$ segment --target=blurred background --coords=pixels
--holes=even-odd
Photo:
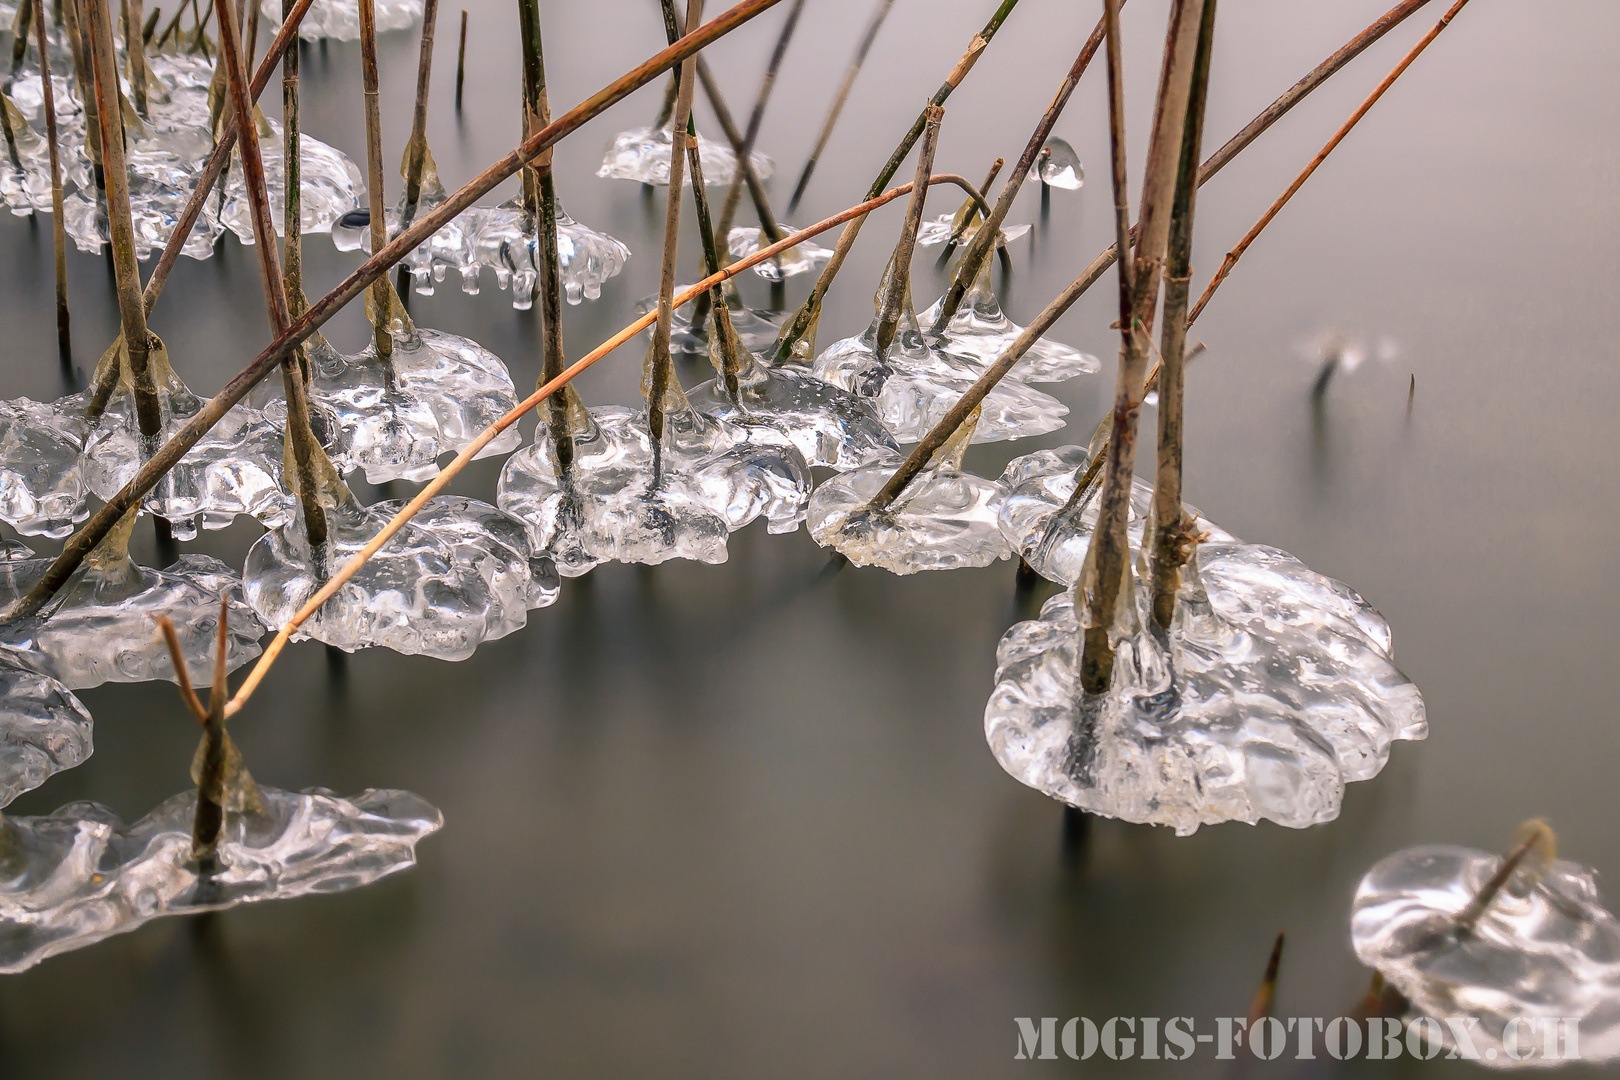
[[[1334,1016],[1353,1007],[1369,980],[1348,947],[1347,912],[1360,874],[1395,848],[1432,841],[1499,849],[1524,817],[1550,817],[1565,856],[1620,875],[1614,708],[1617,340],[1620,7],[1577,0],[1518,5],[1479,0],[1417,61],[1264,234],[1195,328],[1209,352],[1189,370],[1186,497],[1233,534],[1283,548],[1360,591],[1393,625],[1397,660],[1425,693],[1432,733],[1347,794],[1339,821],[1307,831],[1225,824],[1182,838],[1106,820],[1067,840],[1062,808],[999,770],[981,732],[998,637],[1023,613],[1011,565],[904,579],[835,565],[804,534],[768,538],[759,523],[733,537],[726,565],[607,566],[565,585],[560,602],[458,666],[372,651],[333,661],[318,644],[296,645],[232,729],[256,778],[282,788],[408,787],[444,810],[415,870],[355,893],[158,923],[0,981],[0,1072],[9,1077],[340,1076],[977,1077],[1074,1072],[1073,1063],[1014,1061],[1017,1016],[1244,1016],[1277,931],[1288,931],[1276,1009],[1283,1016]],[[989,0],[897,0],[793,223],[806,225],[854,202],[995,5]],[[948,105],[936,167],[979,179],[997,155],[1014,160],[1098,16],[1101,4],[1023,0]],[[1385,0],[1240,0],[1219,10],[1205,145],[1211,150],[1386,8]],[[1445,6],[1431,3],[1316,92],[1199,193],[1195,287]],[[629,244],[633,259],[597,301],[564,310],[571,359],[622,327],[656,286],[664,194],[593,175],[615,133],[653,121],[661,81],[616,106],[557,147],[558,191],[572,216]],[[1056,127],[1088,169],[1080,193],[1025,189],[1009,220],[1036,223],[997,278],[1010,316],[1025,323],[1112,238],[1104,76],[1099,57]],[[168,684],[86,691],[96,722],[96,756],[13,804],[20,815],[94,798],[133,820],[185,786],[195,731]],[[453,106],[459,4],[441,8],[428,136],[447,185],[461,184],[516,143],[520,65],[513,4],[473,0],[464,110]],[[269,337],[253,257],[228,236],[209,262],[180,261],[152,323],[194,390],[213,394]],[[871,0],[808,0],[760,137],[780,213],[869,14]],[[541,2],[553,111],[562,112],[663,46],[653,0]],[[58,395],[49,221],[0,220],[4,396]],[[987,477],[1029,450],[1086,440],[1113,393],[1112,274],[1059,321],[1052,336],[1102,356],[1103,373],[1051,388],[1072,410],[1067,431],[973,450],[967,464]],[[418,323],[475,338],[506,360],[521,390],[539,374],[539,313],[516,313],[486,273],[482,294],[409,298]],[[303,130],[364,161],[357,44],[304,45]],[[904,210],[898,202],[870,220],[821,317],[821,346],[862,330]],[[1167,2],[1131,0],[1123,14],[1131,179],[1140,180]],[[396,200],[419,44],[415,30],[380,40],[389,204]],[[784,2],[708,52],[735,114],[746,116],[787,6]],[[76,363],[87,371],[118,325],[105,261],[70,253]],[[581,378],[587,403],[636,403],[640,340]],[[359,261],[316,235],[304,240],[308,292],[319,296]],[[1368,358],[1312,398],[1325,342],[1358,346]],[[190,545],[239,565],[257,527],[241,524]],[[453,490],[492,500],[500,462],[479,462]],[[919,308],[947,282],[930,249],[915,262]],[[339,348],[357,349],[367,332],[358,306],[327,327]],[[1224,1075],[1206,1046],[1176,1076]],[[1155,1064],[1094,1062],[1081,1068],[1144,1076]],[[698,248],[689,230],[680,279],[697,276]],[[768,287],[745,274],[744,295],[763,307]],[[722,137],[699,94],[699,129]],[[929,217],[960,203],[940,188]],[[136,555],[158,558],[143,523]]]

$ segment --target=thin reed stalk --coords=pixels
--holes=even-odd
[[[463,8],[461,12],[456,81],[455,86],[455,106],[458,113],[462,110],[463,92],[465,77],[465,66],[468,20],[468,10]]]
[[[762,125],[764,112],[775,85],[779,71],[806,0],[793,0],[793,4],[778,36],[744,131],[739,156],[745,158],[752,152]],[[728,188],[716,230],[716,241],[723,249],[726,245],[745,182],[744,174],[740,172],[734,175]],[[771,237],[772,242],[781,237]]]
[[[924,182],[931,172],[944,110],[938,106],[929,106],[918,159],[917,170],[901,233],[890,264],[887,285],[878,319],[875,340],[876,355],[880,358],[886,357],[896,335],[910,289],[911,264],[929,186]]]
[[[71,364],[71,341],[66,269],[66,241],[64,215],[64,196],[59,138],[45,21],[40,17],[34,24],[42,84],[42,92],[52,189],[52,219],[55,283],[55,298],[60,359],[65,369]]]
[[[855,82],[873,45],[875,39],[895,0],[877,0],[877,4],[836,93],[815,143],[796,183],[789,202],[789,214],[796,210],[822,153],[825,148]]]

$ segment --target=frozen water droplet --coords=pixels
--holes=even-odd
[[[1052,137],[1047,140],[1028,176],[1029,181],[1040,182],[1052,187],[1068,190],[1079,190],[1084,184],[1084,171],[1077,153],[1069,143],[1060,138]]]
[[[754,266],[753,272],[769,281],[778,282],[790,277],[818,270],[831,259],[833,251],[806,241]],[[734,258],[741,259],[753,254],[763,246],[769,246],[770,241],[762,241],[763,230],[758,227],[734,227],[728,235],[728,250]],[[787,233],[795,231],[792,226],[782,225],[782,230]]]

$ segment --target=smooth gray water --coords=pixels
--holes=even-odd
[[[1360,873],[1396,847],[1439,840],[1496,849],[1526,816],[1550,817],[1565,855],[1620,875],[1613,660],[1619,594],[1611,556],[1620,488],[1614,436],[1620,81],[1612,56],[1620,8],[1587,0],[1518,5],[1477,0],[1389,93],[1246,257],[1194,333],[1210,347],[1190,374],[1188,499],[1240,537],[1282,547],[1359,589],[1393,624],[1397,659],[1425,693],[1433,734],[1348,794],[1340,821],[1305,832],[1228,824],[1180,841],[1166,831],[1099,821],[1084,844],[1066,843],[1061,808],[1000,772],[981,735],[996,640],[1019,613],[1011,566],[898,579],[878,570],[835,570],[805,535],[738,534],[726,566],[604,567],[574,583],[524,631],[455,666],[371,651],[333,666],[320,645],[295,646],[233,728],[255,776],[280,788],[406,786],[443,808],[447,823],[413,872],[356,893],[157,924],[0,981],[0,1073],[6,1076],[1015,1076],[1102,1071],[1111,1064],[1013,1061],[1019,1016],[1243,1016],[1277,930],[1288,930],[1277,1012],[1330,1017],[1351,1008],[1368,982],[1348,948],[1347,911]],[[795,222],[806,223],[852,203],[993,5],[987,0],[899,0]],[[937,167],[979,178],[995,155],[1015,157],[1101,6],[1024,0],[948,108]],[[1383,0],[1229,0],[1220,13],[1208,130],[1214,146],[1383,9]],[[133,819],[184,786],[196,730],[167,684],[87,691],[96,720],[96,756],[14,804],[20,814],[94,797]],[[1196,285],[1441,9],[1434,3],[1347,69],[1203,190]],[[559,190],[574,217],[626,240],[635,256],[599,301],[564,311],[569,354],[578,356],[630,319],[634,300],[655,290],[661,197],[592,174],[614,132],[651,121],[656,86],[610,111],[558,148]],[[1024,322],[1107,242],[1111,227],[1102,65],[1096,66],[1058,124],[1089,168],[1083,192],[1022,195],[1013,219],[1041,222],[1013,251],[1010,313]],[[452,109],[457,6],[442,12],[429,137],[447,182],[465,181],[516,140],[518,59],[509,5],[479,0],[473,10],[465,113]],[[252,257],[229,237],[211,262],[181,261],[153,322],[192,387],[212,393],[269,337]],[[762,136],[784,202],[869,9],[866,0],[810,0]],[[542,4],[554,106],[565,109],[657,49],[663,39],[651,0]],[[57,394],[48,221],[0,221],[4,396]],[[1015,453],[1085,438],[1112,392],[1112,277],[1061,320],[1055,336],[1105,356],[1104,373],[1056,389],[1074,410],[1067,433],[973,451],[968,464],[991,476]],[[539,319],[512,312],[488,275],[481,297],[411,298],[422,324],[477,337],[529,384],[538,372]],[[363,154],[357,46],[305,49],[305,131]],[[1133,178],[1140,176],[1165,0],[1132,0],[1125,13]],[[822,344],[861,329],[901,208],[871,221],[822,321]],[[88,369],[117,325],[104,262],[71,255],[77,364]],[[745,114],[782,9],[712,51],[735,112]],[[1329,330],[1399,351],[1342,374],[1313,406],[1303,344]],[[408,127],[416,35],[382,40],[387,161],[397,162]],[[581,381],[590,402],[634,402],[641,345],[614,355]],[[305,242],[312,295],[355,264],[314,236]],[[1208,1048],[1176,1067],[1111,1065],[1121,1075],[1227,1076]],[[241,525],[196,545],[238,564],[255,531]],[[482,462],[455,489],[490,498],[499,464]],[[340,347],[362,341],[363,319],[351,310],[330,328]],[[919,304],[944,281],[926,253],[917,262]]]

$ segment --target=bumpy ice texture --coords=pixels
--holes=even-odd
[[[341,41],[356,41],[360,37],[358,5],[348,0],[315,0],[299,25],[299,37],[313,42],[323,37]],[[377,32],[405,29],[417,24],[424,15],[424,0],[378,0],[374,6]],[[260,11],[272,34],[281,26],[281,0],[260,0]]]
[[[70,534],[76,522],[88,517],[87,491],[79,463],[88,429],[84,416],[87,395],[77,394],[52,402],[36,402],[26,397],[0,402],[0,519],[22,534],[61,538]]]
[[[38,655],[0,646],[0,808],[7,805],[20,794],[40,786],[51,775],[77,766],[90,756],[92,749],[92,721],[89,712],[67,687],[48,673],[46,660]]]
[[[790,277],[818,270],[831,259],[833,251],[805,241],[754,266],[752,272],[770,281],[778,282]],[[729,232],[727,241],[729,253],[736,259],[746,258],[772,242],[763,238],[763,230],[758,227],[734,227]],[[787,234],[795,231],[792,226],[782,225],[782,230]]]
[[[620,133],[608,149],[597,172],[598,177],[629,180],[647,184],[665,185],[669,183],[673,125],[672,121],[660,128],[640,128]],[[697,139],[705,186],[729,186],[737,172],[738,159],[730,148],[699,135]],[[754,170],[762,181],[774,172],[774,164],[769,157],[757,151],[751,151],[750,157]],[[690,171],[683,171],[683,182],[691,184]]]
[[[981,373],[995,362],[1025,329],[1004,315],[989,279],[989,260],[964,297],[956,312],[940,333],[933,330],[943,304],[943,296],[918,318],[925,333],[940,350],[964,362],[972,372]],[[1026,382],[1060,382],[1085,374],[1097,373],[1101,366],[1097,358],[1064,344],[1042,337],[1033,344],[1010,370],[1007,377]]]
[[[955,234],[958,224],[957,215],[946,214],[920,223],[915,243],[921,246],[935,246],[947,242]],[[1005,247],[1007,243],[1028,234],[1032,227],[1029,223],[1010,225],[1003,225],[998,230],[997,247]],[[970,223],[966,224],[958,238],[958,244],[964,244],[971,240],[982,226],[982,221],[976,214]]]
[[[300,217],[302,234],[331,232],[338,220],[365,202],[366,189],[361,169],[341,151],[300,131],[301,185]],[[260,148],[272,221],[278,236],[284,234],[286,181],[284,138],[280,124],[271,119],[268,134],[261,138]],[[218,212],[219,219],[245,246],[254,244],[252,215],[239,152],[235,153],[226,182],[224,205]]]
[[[846,470],[878,463],[899,451],[895,439],[871,404],[843,389],[790,369],[766,367],[749,354],[739,375],[737,391],[733,396],[719,377],[700,384],[687,392],[692,406],[701,413],[750,432],[750,438],[760,442],[780,441],[792,445],[810,465]]]
[[[1594,871],[1569,861],[1553,861],[1536,881],[1522,865],[1469,931],[1458,931],[1454,921],[1501,865],[1501,856],[1453,845],[1424,845],[1397,852],[1374,865],[1358,886],[1351,913],[1351,939],[1359,960],[1378,969],[1411,1003],[1410,1019],[1427,1015],[1443,1022],[1422,1026],[1453,1049],[1454,1035],[1444,1017],[1476,1017],[1480,1024],[1469,1029],[1479,1061],[1494,1068],[1558,1064],[1543,1056],[1545,1032],[1537,1026],[1509,1025],[1516,1018],[1579,1018],[1579,1056],[1588,1062],[1620,1058],[1620,923],[1601,905]],[[1506,1052],[1505,1039],[1511,1042],[1517,1061]]]
[[[415,844],[442,826],[442,814],[417,796],[405,791],[370,789],[349,800],[319,788],[296,794],[260,787],[260,809],[228,813],[213,868],[204,875],[190,853],[195,793],[176,795],[130,826],[104,805],[73,802],[44,817],[8,817],[0,825],[0,973],[20,972],[47,958],[126,932],[160,917],[226,909],[245,903],[348,891],[415,865]]]

